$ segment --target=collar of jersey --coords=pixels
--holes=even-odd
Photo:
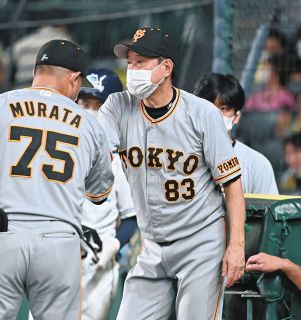
[[[143,114],[146,119],[151,123],[157,123],[161,122],[169,117],[174,111],[175,110],[179,100],[180,96],[180,90],[176,88],[176,96],[175,100],[170,108],[167,113],[162,116],[162,117],[155,119],[154,119],[149,115],[145,109],[145,104],[144,106],[142,99],[140,102],[140,106]]]
[[[41,86],[37,86],[35,87],[31,87],[28,89],[39,90],[45,90],[50,91],[61,95],[63,94],[58,91],[54,89],[47,87]]]

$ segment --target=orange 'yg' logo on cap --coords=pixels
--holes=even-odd
[[[134,41],[133,39],[133,42],[136,42],[140,39],[145,36],[146,31],[144,28],[143,30],[139,29],[140,30],[137,30],[133,37]]]

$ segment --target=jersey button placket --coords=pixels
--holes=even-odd
[[[153,231],[155,239],[159,234],[158,234],[160,227],[158,223],[158,219],[160,215],[157,207],[160,202],[156,199],[159,186],[158,183],[158,173],[156,168],[151,167],[147,166],[147,180],[148,178],[147,187],[147,192],[148,202],[150,210],[150,221]],[[147,151],[149,147],[156,147],[157,140],[156,137],[156,130],[152,130],[158,126],[153,123],[149,123],[149,130],[147,130],[147,135],[146,139],[147,143]],[[147,163],[148,161],[148,152],[146,155]]]

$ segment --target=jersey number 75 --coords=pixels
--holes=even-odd
[[[11,126],[9,133],[9,142],[16,142],[21,141],[24,137],[32,139],[16,164],[10,166],[10,176],[30,178],[32,175],[32,169],[31,165],[40,148],[43,147],[50,158],[60,161],[64,163],[63,170],[55,170],[53,165],[44,163],[41,168],[42,172],[48,180],[65,183],[72,179],[74,166],[74,161],[71,155],[68,151],[63,151],[58,149],[58,144],[65,144],[78,147],[79,143],[79,137],[74,136],[52,131],[50,131],[33,128],[17,126]],[[43,139],[44,135],[46,139]]]

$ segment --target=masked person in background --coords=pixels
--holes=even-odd
[[[136,215],[133,204],[128,183],[122,169],[120,158],[118,154],[113,153],[112,169],[115,177],[113,187],[110,195],[105,203],[101,206],[97,206],[85,201],[83,205],[83,222],[86,240],[90,246],[86,247],[86,251],[85,256],[82,260],[83,269],[82,278],[83,291],[82,314],[82,320],[107,320],[109,315],[109,311],[117,290],[119,265],[116,261],[116,255],[120,249],[127,243],[137,228]],[[93,86],[93,88],[84,87],[79,91],[78,102],[85,110],[96,118],[102,105],[111,93],[115,92],[119,92],[123,90],[121,82],[115,72],[107,69],[94,68],[87,71],[87,77]],[[90,251],[92,245],[94,252]]]
[[[222,112],[224,123],[231,139],[235,151],[241,164],[242,176],[242,184],[244,193],[267,194],[278,194],[278,190],[275,179],[273,169],[268,159],[258,152],[239,141],[231,138],[231,130],[233,126],[238,123],[241,116],[241,111],[244,105],[245,99],[244,91],[239,82],[233,75],[226,75],[215,73],[210,73],[201,77],[196,83],[194,90],[194,94],[211,102]]]
[[[249,96],[246,102],[246,107],[247,111],[273,111],[280,110],[283,106],[287,106],[289,109],[294,110],[295,108],[295,99],[292,93],[285,87],[287,83],[288,77],[288,61],[286,55],[273,55],[267,59],[267,60],[264,64],[262,72],[263,82],[263,88],[257,92],[254,93]]]
[[[283,55],[287,53],[288,45],[288,43],[286,37],[283,33],[276,29],[272,28],[273,29],[270,29],[266,39],[262,53],[256,71],[254,78],[254,84],[259,86],[265,83],[266,77],[265,67],[264,67],[266,62],[271,56],[276,55]]]

